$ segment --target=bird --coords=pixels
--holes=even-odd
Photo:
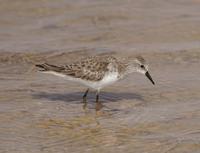
[[[126,77],[126,76],[135,72],[146,75],[146,77],[150,80],[153,85],[155,85],[155,83],[152,78],[149,72],[148,71],[148,66],[145,59],[141,56],[137,56],[133,58],[118,58],[112,55],[95,55],[97,56],[92,56],[86,57],[71,63],[59,66],[46,63],[40,64],[36,64],[35,66],[40,68],[39,71],[45,73],[52,74],[66,79],[67,80],[77,82],[86,86],[87,86],[87,90],[84,93],[82,99],[83,97],[83,102],[85,103],[84,107],[86,106],[87,100],[87,95],[90,89],[92,89],[96,91],[96,103],[99,103],[99,94],[101,90],[101,89],[118,81]]]

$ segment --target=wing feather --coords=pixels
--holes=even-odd
[[[70,76],[77,78],[80,78],[86,80],[94,81],[98,81],[102,79],[104,79],[103,78],[105,74],[108,70],[108,65],[110,64],[111,60],[114,60],[114,58],[108,59],[108,57],[91,57],[82,60],[78,62],[73,63],[68,65],[65,65],[65,69],[61,72],[63,73]]]
[[[92,57],[89,57],[73,63],[67,65],[61,66],[52,65],[47,63],[41,64],[37,64],[36,66],[43,69],[40,70],[43,71],[53,71],[62,74],[70,76],[76,78],[80,78],[86,80],[94,81],[98,81],[102,80],[105,74],[106,73],[112,69],[113,69],[114,65],[116,65],[116,58],[111,56],[96,56]]]

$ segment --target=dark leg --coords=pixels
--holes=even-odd
[[[87,95],[89,91],[89,87],[85,92],[83,96],[83,100],[84,106],[83,104],[83,109],[85,109],[87,105]]]
[[[96,111],[99,111],[102,107],[102,106],[101,102],[99,102],[99,89],[96,93]]]
[[[83,96],[83,100],[86,100],[89,89],[89,87],[85,92]]]
[[[99,103],[99,93],[97,91],[96,96],[96,103]]]

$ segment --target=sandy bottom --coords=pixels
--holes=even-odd
[[[87,110],[83,110],[82,97],[85,88],[50,75],[38,73],[29,62],[2,65],[0,78],[1,90],[0,95],[1,105],[0,110],[1,132],[0,136],[1,142],[0,147],[3,152],[79,152],[88,152],[157,152],[198,152],[200,148],[200,101],[200,91],[199,66],[200,62],[195,62],[195,58],[190,58],[191,52],[183,52],[178,57],[175,53],[170,55],[160,54],[163,60],[159,65],[155,62],[159,55],[145,54],[151,64],[151,73],[156,83],[155,87],[143,76],[135,74],[109,87],[102,91],[100,97],[104,107],[98,111],[95,110],[95,92],[90,92],[88,100]],[[56,56],[52,55],[49,61],[55,61],[64,58],[69,61],[74,57],[80,57],[79,52],[74,53],[62,53]],[[32,54],[32,59],[40,59],[38,55]],[[13,58],[19,58],[18,54],[12,54],[13,57],[10,61],[14,60]],[[27,60],[28,54],[19,57]],[[169,61],[165,59],[170,59],[171,64],[163,64]],[[189,57],[184,60],[185,55]],[[191,59],[193,64],[188,64],[187,62],[191,63]],[[179,59],[177,63],[176,57]]]
[[[105,152],[118,153],[199,153],[200,149],[200,40],[200,9],[198,0],[184,1],[175,0],[165,1],[126,1],[92,1],[88,0],[75,2],[62,0],[58,1],[20,0],[15,2],[9,1],[4,4],[0,5],[1,20],[0,25],[0,132],[0,153],[53,153],[76,152],[101,153]],[[82,95],[86,88],[51,75],[38,73],[33,64],[45,62],[56,64],[68,63],[83,57],[97,54],[112,54],[116,56],[133,56],[137,54],[143,55],[149,64],[149,70],[156,83],[155,87],[143,75],[135,74],[113,85],[106,88],[101,92],[100,99],[103,105],[102,110],[95,111],[95,92],[89,93],[87,109],[83,110]]]

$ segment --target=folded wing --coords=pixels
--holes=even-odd
[[[114,57],[106,57],[99,56],[95,57],[90,57],[79,61],[74,63],[63,66],[59,66],[53,65],[47,63],[36,65],[38,67],[42,69],[39,71],[53,71],[62,74],[72,77],[76,78],[80,78],[84,80],[95,81],[99,81],[104,78],[105,73],[109,70],[111,66],[116,60]]]

